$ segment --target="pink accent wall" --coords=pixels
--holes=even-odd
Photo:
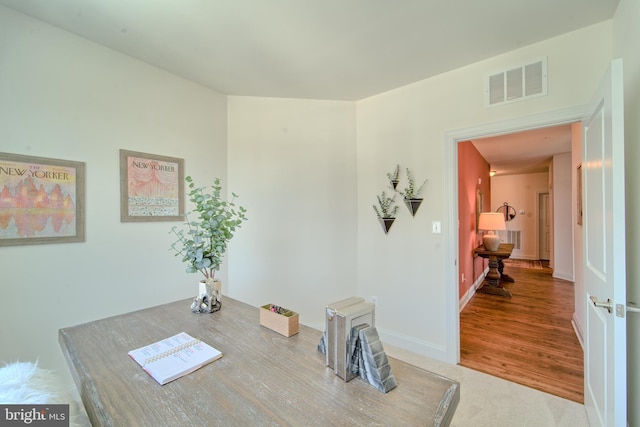
[[[473,250],[482,243],[482,233],[476,233],[476,190],[482,191],[483,211],[491,211],[490,200],[490,166],[469,140],[457,144],[458,154],[458,197],[459,229],[459,252],[458,256],[459,264],[459,299],[465,294],[481,274],[485,266],[485,261],[481,258],[474,256]],[[465,278],[463,283],[462,279],[463,273]]]

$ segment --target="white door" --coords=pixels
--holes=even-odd
[[[539,222],[539,235],[538,239],[539,245],[538,257],[542,260],[550,260],[551,246],[551,235],[549,197],[549,193],[539,193],[538,196],[539,199],[538,204],[539,210],[538,214]]]
[[[627,426],[626,360],[626,307],[624,165],[623,104],[622,60],[614,60],[583,119],[583,218],[584,258],[585,347],[584,368],[585,405],[591,426]],[[600,305],[610,305],[609,309]]]

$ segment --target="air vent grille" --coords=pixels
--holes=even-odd
[[[522,234],[521,230],[498,230],[497,232],[500,239],[503,243],[509,243],[514,244],[514,250],[521,250],[521,238]]]
[[[541,96],[547,94],[547,58],[489,75],[487,79],[486,98],[487,106],[492,106],[501,105],[533,97]]]

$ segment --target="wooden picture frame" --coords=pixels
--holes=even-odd
[[[121,222],[162,221],[184,221],[184,159],[125,150],[120,149],[120,156]]]
[[[0,246],[81,242],[85,241],[85,163],[73,161],[5,153],[0,153]]]
[[[475,224],[476,234],[480,233],[481,231],[478,227],[480,214],[483,212],[483,194],[481,190],[480,189],[476,189],[475,220]]]

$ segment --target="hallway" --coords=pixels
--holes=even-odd
[[[515,279],[515,283],[508,283],[504,286],[514,294],[511,299],[480,293],[476,293],[460,314],[460,365],[583,404],[583,351],[574,331],[571,321],[574,310],[574,287],[572,282],[551,277],[551,269],[539,270],[509,266],[505,266],[505,272]]]

